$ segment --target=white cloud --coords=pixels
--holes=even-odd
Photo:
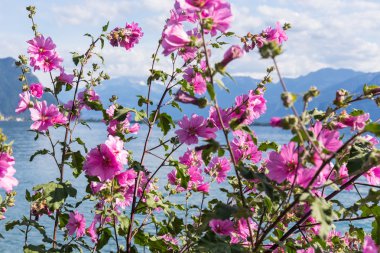
[[[293,0],[231,0],[235,18],[232,29],[242,36],[247,32],[257,33],[267,26],[273,26],[277,20],[292,23],[293,27],[288,33],[289,39],[284,46],[285,52],[278,60],[284,76],[298,76],[324,67],[347,68],[363,71],[379,71],[380,37],[378,30],[380,26],[380,0],[321,0],[315,1]],[[65,57],[65,66],[70,67],[70,52],[75,50],[83,52],[88,45],[88,41],[80,35],[88,32],[96,34],[107,20],[111,20],[111,26],[122,25],[126,22],[137,21],[143,29],[145,34],[141,42],[131,51],[127,52],[121,48],[111,48],[107,45],[104,54],[106,62],[105,69],[113,76],[146,76],[150,67],[151,55],[154,51],[165,21],[175,0],[131,0],[125,1],[103,0],[90,0],[76,1],[72,0],[48,2],[36,0],[38,9],[37,18],[41,32],[51,35],[57,45],[58,51]],[[20,53],[25,53],[27,36],[32,36],[19,28],[29,26],[23,6],[15,2],[4,4],[0,11],[0,21],[11,23],[11,28],[2,28],[0,35],[4,39],[0,41],[0,57],[11,56],[15,57]],[[272,65],[270,61],[260,59],[257,53],[252,53],[230,65],[229,71],[234,74],[262,77],[265,72],[267,66]],[[222,50],[213,54],[213,59],[219,60]],[[161,67],[165,66],[165,58],[161,56]]]

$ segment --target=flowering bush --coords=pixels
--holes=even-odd
[[[118,252],[137,252],[144,248],[156,252],[378,252],[380,243],[380,211],[379,207],[380,153],[377,148],[380,124],[363,111],[352,109],[351,104],[361,100],[372,100],[379,105],[380,86],[365,85],[362,94],[352,94],[344,90],[337,91],[336,98],[327,110],[308,109],[308,104],[320,93],[314,86],[302,95],[304,107],[302,112],[297,111],[294,104],[298,96],[287,89],[276,60],[282,52],[282,44],[289,39],[286,32],[291,26],[277,22],[275,28],[269,27],[256,34],[238,35],[229,30],[233,17],[230,4],[224,0],[176,0],[155,52],[147,83],[147,96],[139,96],[138,108],[128,108],[118,103],[116,97],[112,97],[110,107],[102,102],[95,88],[110,77],[99,68],[103,59],[95,48],[102,49],[107,41],[114,47],[123,47],[128,51],[137,46],[144,33],[137,23],[132,22],[108,32],[108,23],[98,37],[89,35],[91,41],[88,50],[82,54],[73,52],[73,62],[77,67],[72,72],[65,72],[64,63],[52,39],[41,34],[34,23],[35,7],[27,7],[33,26],[34,38],[28,41],[28,56],[20,56],[16,64],[22,71],[23,87],[16,113],[21,113],[29,110],[32,122],[31,130],[49,140],[50,149],[39,150],[33,155],[49,155],[54,159],[58,173],[57,180],[36,186],[24,196],[31,206],[29,218],[7,222],[6,230],[20,227],[25,235],[24,252],[68,252],[85,250],[99,252],[106,248]],[[230,63],[253,51],[256,47],[264,59],[271,59],[274,66],[268,68],[263,80],[247,93],[236,97],[229,108],[220,108],[214,85],[229,90],[217,76],[230,76],[227,71]],[[273,72],[277,72],[283,91],[281,99],[284,106],[291,109],[292,114],[282,118],[272,118],[271,126],[289,130],[292,136],[289,142],[281,146],[255,134],[253,123],[267,111],[265,93]],[[75,135],[76,125],[87,123],[80,118],[84,109],[102,112],[108,135],[108,140],[88,150],[84,142]],[[0,177],[4,177],[2,186],[8,191],[16,182],[13,178],[13,161],[8,153],[2,153]],[[169,105],[181,110],[180,103],[190,104],[208,111],[208,117],[184,112],[183,118],[176,123],[166,109]],[[48,72],[51,77],[51,89],[39,83],[28,85],[26,75],[31,66],[36,71]],[[77,200],[77,190],[66,180],[68,172],[76,178],[83,174],[87,181],[86,195]],[[372,232],[348,223],[344,234],[334,229],[337,222],[367,219],[372,222]],[[345,190],[358,192],[361,200],[344,206],[337,197]],[[144,143],[141,157],[133,156],[133,150],[126,150],[125,143],[138,141]],[[165,72],[159,67],[158,58],[161,53],[171,61],[172,72]],[[156,103],[151,100],[151,86],[161,84],[162,96]],[[33,228],[41,234],[44,244],[28,241],[28,234]],[[156,127],[163,133],[159,145],[151,145],[151,134]],[[44,92],[54,95],[57,103],[49,105],[40,98]],[[86,214],[78,212],[84,202],[91,202],[94,208]],[[149,166],[144,165],[147,155],[159,158],[160,163]],[[147,126],[147,134],[136,139],[131,135],[139,132],[140,125]],[[63,103],[60,98],[62,92],[71,92],[72,100]],[[212,64],[210,55],[225,52],[218,62]],[[52,218],[50,225],[38,221],[42,215]],[[64,130],[63,140],[55,132],[55,128]],[[165,168],[167,179],[156,176]],[[362,196],[357,187],[367,190],[367,196]],[[164,188],[158,180],[168,181]],[[364,177],[369,183],[361,182]]]

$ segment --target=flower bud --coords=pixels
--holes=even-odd
[[[343,106],[345,103],[346,96],[349,94],[347,90],[341,89],[336,92],[336,97],[333,103],[339,107]]]
[[[281,127],[282,125],[282,118],[278,117],[272,117],[270,120],[270,125],[273,127]]]
[[[317,97],[320,93],[320,92],[315,86],[311,86],[313,87],[310,87],[309,91],[305,94],[303,98],[304,102],[309,102],[313,99],[311,98]]]
[[[281,123],[283,128],[286,129],[291,129],[295,127],[298,123],[298,118],[296,116],[292,115],[284,117]]]
[[[283,105],[288,108],[289,107],[291,107],[294,103],[296,101],[297,97],[296,95],[290,92],[285,92],[281,94],[281,98],[283,102]]]
[[[380,94],[380,86],[374,85],[369,85],[369,86],[365,84],[363,88],[363,91],[364,95],[376,95]]]
[[[23,84],[22,89],[23,93],[24,92],[29,90],[29,86],[27,84]]]
[[[225,68],[229,63],[235,59],[241,58],[244,54],[244,50],[239,46],[233,45],[226,51],[224,55],[224,60],[223,58],[222,62],[218,63],[216,67],[219,72],[223,73],[225,72]]]
[[[179,89],[175,96],[175,100],[185,104],[192,104],[196,105],[201,108],[204,108],[207,104],[207,99],[203,98],[197,98]]]

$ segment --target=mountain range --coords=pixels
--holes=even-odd
[[[308,90],[311,86],[317,86],[321,94],[311,102],[309,108],[319,107],[321,109],[325,109],[332,104],[337,90],[343,88],[355,94],[360,94],[364,84],[380,84],[380,72],[374,73],[368,73],[356,71],[348,69],[339,69],[326,68],[295,78],[284,78],[288,90],[300,96],[296,105],[297,109],[302,110],[302,94]],[[108,100],[112,95],[117,95],[119,98],[118,102],[124,106],[131,107],[136,106],[138,100],[137,95],[142,95],[146,97],[147,87],[141,78],[133,77],[120,77],[103,82],[103,85],[96,87],[96,91],[105,104],[109,103]],[[17,105],[18,95],[21,89],[21,85],[18,79],[21,71],[14,64],[15,60],[11,58],[0,59],[0,113],[6,116],[15,116],[14,110]],[[231,106],[236,96],[246,93],[249,90],[255,88],[259,80],[248,77],[238,76],[231,78],[223,78],[222,80],[231,92],[228,93],[218,87],[215,87],[219,102],[221,107],[226,107]],[[291,113],[289,109],[284,109],[280,98],[282,91],[280,83],[269,83],[265,95],[268,111],[257,121],[261,123],[269,122],[270,118],[274,116],[283,116]],[[378,119],[380,116],[380,111],[373,101],[365,101],[354,104],[353,107],[359,109],[364,109],[370,113],[372,119]],[[153,83],[152,88],[151,99],[157,103],[164,89],[162,85]],[[185,113],[196,113],[207,117],[207,111],[199,109],[192,105],[181,105]],[[168,105],[164,110],[173,115],[173,119],[180,119],[184,115],[179,110]],[[101,118],[100,112],[85,112],[83,117],[97,119]],[[31,82],[38,82],[37,78],[31,74],[29,78]],[[61,97],[62,101],[66,101],[72,99],[67,95]],[[52,98],[48,96],[47,99],[52,102]]]

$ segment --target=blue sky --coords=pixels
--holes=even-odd
[[[380,71],[380,1],[375,0],[231,0],[235,17],[233,30],[243,34],[249,31],[258,32],[267,26],[272,25],[278,20],[282,22],[290,22],[294,28],[288,33],[289,39],[285,46],[285,54],[278,60],[284,76],[298,76],[324,67],[347,68],[368,72]],[[37,7],[36,21],[39,26],[39,31],[47,36],[51,36],[57,45],[57,50],[65,59],[65,68],[72,67],[69,51],[84,51],[89,42],[83,34],[88,32],[96,35],[100,30],[102,25],[110,21],[110,27],[121,26],[126,22],[136,21],[143,27],[145,35],[140,44],[131,53],[118,48],[107,47],[103,54],[106,61],[105,68],[111,76],[146,76],[150,61],[150,57],[154,50],[166,18],[173,3],[173,0],[125,0],[121,1],[101,0],[47,0],[28,1],[0,0],[0,58],[11,56],[16,58],[19,53],[26,53],[26,45],[25,41],[33,37],[29,21],[26,15],[25,6],[31,4]],[[261,77],[270,62],[261,60],[257,53],[244,56],[242,60],[232,65],[230,71],[237,75],[247,75],[255,77]]]

